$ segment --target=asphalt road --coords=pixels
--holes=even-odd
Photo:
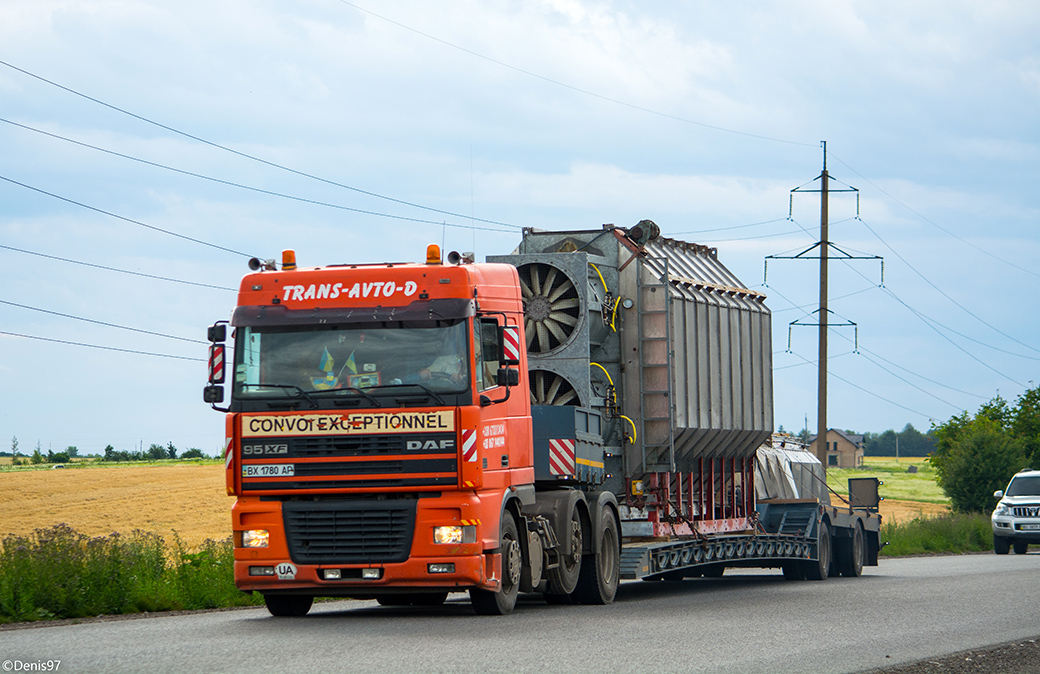
[[[320,604],[305,618],[271,618],[263,608],[0,630],[0,659],[4,671],[57,671],[63,673],[142,672],[204,673],[225,672],[480,672],[560,672],[661,673],[678,672],[847,673],[894,666],[1040,634],[1040,602],[1036,601],[1040,554],[999,556],[993,554],[883,560],[881,567],[868,567],[861,579],[831,578],[823,582],[785,581],[777,571],[728,572],[723,579],[693,579],[678,583],[624,582],[615,604],[603,607],[549,606],[536,597],[523,598],[514,615],[494,618],[476,617],[462,594],[439,608],[383,608],[372,602],[343,601]],[[60,659],[57,670],[46,667]]]

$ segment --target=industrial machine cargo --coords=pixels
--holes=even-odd
[[[633,227],[561,232],[526,230],[516,251],[481,262],[429,246],[425,263],[340,264],[298,269],[292,250],[277,262],[252,260],[231,319],[234,343],[229,404],[224,403],[226,323],[210,327],[210,381],[204,399],[226,413],[227,490],[238,498],[233,510],[236,586],[262,593],[274,615],[305,615],[316,596],[369,597],[386,604],[439,604],[452,592],[466,592],[480,614],[509,614],[519,593],[541,593],[548,602],[610,603],[621,579],[669,580],[722,574],[728,566],[780,568],[786,578],[823,580],[830,574],[857,575],[879,555],[876,479],[851,483],[852,504],[831,506],[820,465],[807,453],[773,442],[770,315],[762,294],[745,288],[718,260],[715,249],[660,237],[656,224],[644,220]]]

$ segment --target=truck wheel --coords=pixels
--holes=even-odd
[[[522,564],[522,556],[517,525],[513,515],[507,511],[503,516],[501,525],[500,542],[502,575],[500,591],[494,591],[477,588],[470,589],[471,604],[478,615],[505,615],[511,613],[517,601]]]
[[[861,524],[857,522],[854,527],[853,534],[848,540],[843,539],[840,548],[838,567],[841,575],[847,577],[858,577],[862,575],[865,553],[864,536]]]
[[[580,604],[593,604],[602,605],[611,603],[614,599],[619,585],[620,553],[619,525],[615,515],[611,509],[605,508],[601,519],[600,542],[598,549],[594,554],[586,555],[582,561],[577,585],[571,596]]]
[[[1010,543],[1007,538],[994,535],[994,552],[999,555],[1005,555],[1009,553],[1010,549]]]
[[[1028,542],[1016,541],[1013,545],[1015,554],[1019,554],[1023,555],[1028,553]]]
[[[313,603],[313,596],[264,594],[264,598],[266,606],[271,615],[279,617],[298,617],[306,615],[309,611]]]
[[[570,532],[564,532],[567,536],[559,535],[565,548],[559,551],[557,568],[548,569],[549,590],[547,595],[569,595],[573,592],[577,585],[582,564],[583,535],[580,515],[576,503],[572,510],[570,520]],[[570,544],[565,543],[569,538]]]
[[[831,557],[832,543],[830,533],[826,522],[821,521],[819,526],[818,549],[818,560],[807,560],[803,562],[806,580],[825,580],[829,574],[831,563]]]

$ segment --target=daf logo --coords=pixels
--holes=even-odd
[[[441,441],[431,440],[410,440],[406,442],[406,450],[455,450],[455,443],[454,439],[446,439]]]
[[[284,443],[278,443],[276,444],[264,444],[242,445],[242,454],[248,456],[275,455],[288,455],[288,445]]]

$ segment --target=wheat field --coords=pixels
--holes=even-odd
[[[122,465],[90,466],[53,470],[21,470],[0,472],[0,536],[11,534],[25,535],[36,529],[63,523],[83,534],[94,536],[128,532],[138,529],[158,534],[171,541],[175,533],[190,547],[208,538],[224,538],[231,534],[231,508],[235,499],[226,495],[223,464],[145,465]]]
[[[149,465],[120,464],[76,467],[60,470],[21,470],[0,472],[0,536],[9,534],[26,535],[37,529],[64,523],[81,533],[92,536],[131,532],[136,529],[158,534],[172,541],[175,533],[190,547],[208,538],[222,539],[231,533],[230,510],[235,499],[226,495],[223,464]],[[931,503],[887,500],[881,503],[881,513],[886,521],[905,521],[921,516],[937,515],[947,511],[946,506]]]

